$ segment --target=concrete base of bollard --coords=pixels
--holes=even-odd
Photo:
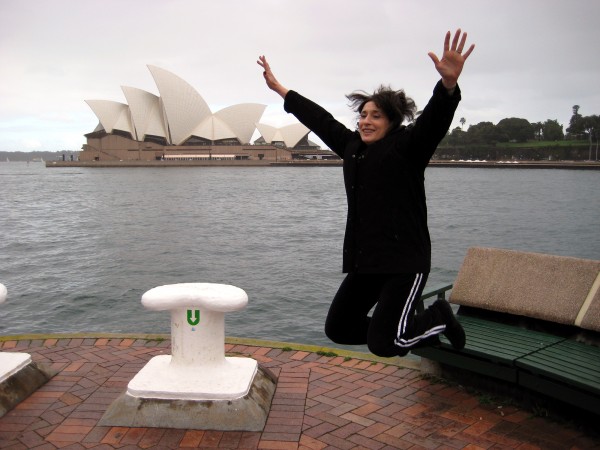
[[[226,357],[219,363],[200,367],[194,366],[182,366],[172,365],[172,355],[160,355],[152,358],[128,384],[127,393],[133,397],[166,399],[171,400],[225,400],[241,398],[249,392],[254,377],[258,367],[257,361],[251,358],[239,357]]]
[[[126,392],[119,396],[109,407],[99,422],[100,426],[148,427],[206,430],[235,431],[263,431],[270,408],[276,385],[276,378],[268,369],[264,369],[259,366],[253,379],[250,389],[246,395],[237,399],[219,400],[191,400],[135,397]]]
[[[24,353],[17,353],[1,352],[0,357],[0,418],[53,377],[57,372],[43,365],[32,362],[30,354]]]

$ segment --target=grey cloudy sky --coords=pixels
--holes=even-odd
[[[600,114],[600,60],[597,48],[600,41],[600,3],[596,0],[456,0],[289,0],[99,0],[0,0],[0,151],[77,150],[85,143],[84,134],[93,131],[98,120],[83,100],[102,99],[126,102],[120,86],[132,86],[159,94],[146,64],[157,65],[178,75],[196,88],[214,111],[238,103],[255,102],[269,105],[261,121],[278,127],[294,121],[283,112],[281,99],[265,87],[256,58],[265,53],[279,81],[328,108],[340,120],[350,126],[355,120],[343,95],[358,89],[370,91],[382,83],[404,90],[423,108],[439,76],[426,52],[441,54],[445,31],[462,27],[477,47],[468,60],[460,80],[463,96],[453,127],[464,117],[468,126],[484,121],[496,122],[507,117],[521,117],[533,122],[556,119],[567,128],[573,105],[580,105],[582,115]]]

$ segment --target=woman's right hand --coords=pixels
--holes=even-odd
[[[257,59],[257,63],[263,68],[263,76],[265,79],[267,86],[272,90],[279,94],[283,99],[287,95],[288,89],[281,85],[277,80],[273,74],[264,54]]]
[[[476,46],[473,44],[463,53],[467,37],[467,33],[462,33],[460,27],[456,32],[451,44],[450,45],[451,34],[449,30],[445,36],[443,56],[441,60],[432,52],[428,53],[434,64],[436,69],[442,78],[442,82],[448,90],[454,89],[461,73],[465,62]]]

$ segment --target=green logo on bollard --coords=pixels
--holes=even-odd
[[[197,325],[200,321],[200,311],[198,310],[187,310],[187,321],[189,325],[193,326]]]

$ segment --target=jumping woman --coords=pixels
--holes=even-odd
[[[285,88],[275,77],[264,55],[257,62],[262,68],[267,86],[283,98],[285,111],[292,114],[320,138],[333,151],[343,159],[343,171],[348,207],[343,253],[343,272],[347,274],[331,304],[325,324],[325,333],[334,343],[350,345],[368,345],[369,350],[376,355],[386,357],[403,356],[416,347],[439,344],[439,333],[444,334],[455,348],[462,349],[465,344],[465,333],[454,315],[449,303],[439,299],[421,313],[416,313],[416,307],[429,275],[431,264],[431,244],[428,230],[424,172],[438,144],[447,133],[462,94],[457,83],[465,62],[473,50],[474,44],[465,49],[467,34],[458,29],[452,39],[450,31],[445,36],[443,55],[440,60],[432,51],[428,54],[441,78],[434,88],[432,97],[420,115],[414,120],[416,108],[415,103],[403,93],[382,85],[374,93],[354,92],[346,96],[359,117],[357,130],[350,130],[320,106],[296,92]]]

